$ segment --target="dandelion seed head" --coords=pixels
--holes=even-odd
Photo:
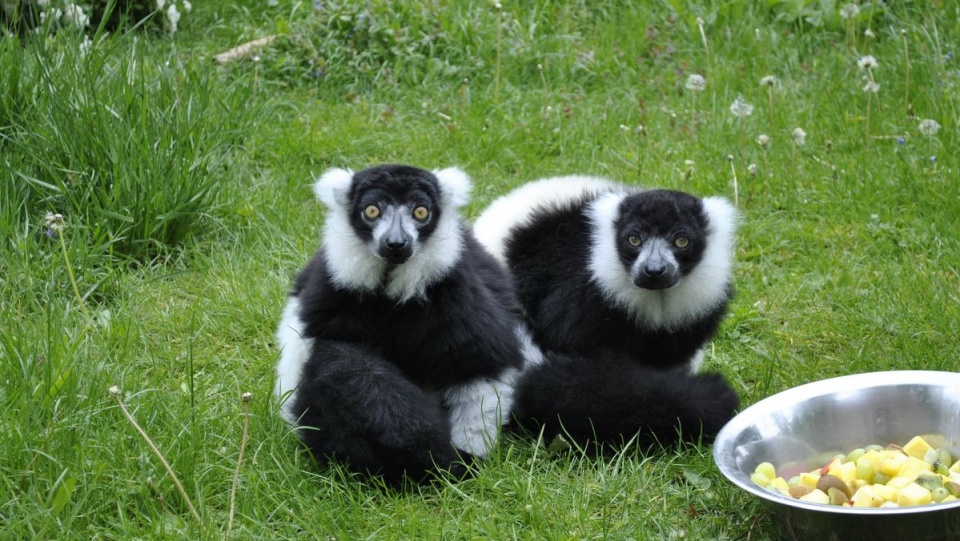
[[[734,161],[734,157],[732,154],[728,154],[726,158],[728,162],[732,162]]]
[[[765,134],[760,134],[757,139],[757,142],[764,150],[767,149],[771,141],[770,137]]]
[[[166,4],[166,0],[156,0],[156,5],[158,10],[162,10],[165,6]]]
[[[707,83],[705,79],[702,75],[696,74],[691,74],[687,79],[685,84],[685,88],[690,91],[699,92],[704,91]]]
[[[858,59],[857,64],[860,69],[871,70],[877,69],[879,65],[876,59],[873,55],[867,55]]]
[[[852,3],[848,3],[843,6],[840,10],[840,16],[844,19],[850,19],[854,18],[858,16],[860,12],[859,6]]]
[[[169,22],[171,34],[176,33],[181,15],[175,4],[171,4],[167,10],[166,14]]]
[[[121,391],[119,387],[115,385],[114,385],[109,388],[109,392],[111,395],[119,397],[121,395]]]
[[[873,81],[868,81],[863,88],[863,92],[869,92],[876,93],[880,90],[880,85]]]
[[[63,16],[68,22],[81,29],[89,25],[89,17],[84,13],[83,8],[75,4],[67,4],[64,9]]]
[[[696,24],[701,27],[704,26],[705,22],[700,16],[696,17]]]
[[[252,398],[252,393],[250,392],[246,392],[241,395],[241,400],[244,402],[249,402]]]
[[[797,146],[805,146],[805,141],[807,134],[802,128],[798,127],[792,131],[792,138],[794,142]]]
[[[183,0],[182,5],[185,13],[190,13],[192,10],[192,5],[190,1],[188,0]]]
[[[876,37],[875,33],[869,28],[864,31],[864,37],[871,40],[876,38]]]
[[[941,127],[938,122],[932,119],[924,119],[919,123],[918,128],[919,132],[924,136],[931,137],[937,134]]]
[[[752,163],[748,164],[747,169],[748,174],[752,177],[756,176],[758,169],[758,165],[755,163]]]
[[[742,118],[752,115],[754,108],[755,107],[747,102],[740,94],[730,106],[730,111],[735,117]]]
[[[773,75],[768,75],[761,78],[760,83],[761,86],[773,87],[777,85],[778,81],[777,77]]]
[[[62,214],[49,212],[44,216],[44,223],[47,228],[55,232],[59,232],[66,228],[66,223],[64,218]]]

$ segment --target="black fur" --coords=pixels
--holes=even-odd
[[[541,431],[547,443],[559,434],[569,438],[580,447],[590,452],[620,448],[630,443],[642,452],[658,445],[669,446],[680,440],[690,442],[710,442],[734,414],[739,402],[738,396],[719,374],[692,375],[684,371],[662,371],[638,365],[632,358],[610,351],[595,350],[588,356],[549,354],[547,362],[528,369],[518,383],[514,417],[519,428],[534,433]]]

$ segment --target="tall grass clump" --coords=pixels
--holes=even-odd
[[[91,235],[87,242],[109,247],[110,256],[145,261],[179,246],[196,234],[215,203],[217,189],[232,180],[231,157],[243,143],[243,135],[250,128],[256,109],[249,104],[251,86],[239,80],[224,85],[215,73],[182,60],[175,48],[165,45],[162,54],[157,55],[156,44],[133,35],[83,44],[78,35],[65,32],[15,44],[12,38],[4,39],[2,78],[5,82],[0,99],[3,143],[10,161],[18,165],[6,173],[25,204],[4,210],[20,220],[50,211],[59,213]]]

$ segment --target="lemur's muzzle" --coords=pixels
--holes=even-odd
[[[632,277],[634,284],[638,287],[651,290],[667,289],[677,285],[680,279],[680,273],[678,264],[669,247],[663,239],[654,239],[642,250],[634,264],[632,271]]]
[[[407,261],[411,256],[413,252],[413,246],[414,238],[403,228],[403,213],[396,211],[390,219],[390,223],[387,229],[380,239],[378,249],[378,254],[392,264],[401,264]]]

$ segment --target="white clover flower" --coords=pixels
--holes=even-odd
[[[167,11],[167,17],[169,22],[171,34],[176,33],[181,15],[175,4],[171,3]]]
[[[772,75],[768,75],[761,78],[760,83],[761,86],[773,87],[778,84],[778,80],[776,76]]]
[[[871,55],[867,55],[862,57],[858,60],[857,64],[860,69],[872,70],[878,68],[878,63],[875,57]]]
[[[192,5],[190,1],[188,0],[183,0],[182,5],[185,13],[190,13],[192,10]]]
[[[752,177],[756,176],[758,169],[758,165],[755,163],[749,163],[747,167],[748,174]]]
[[[807,134],[802,128],[798,127],[793,130],[792,134],[792,138],[794,142],[797,146],[805,146],[805,139]]]
[[[863,92],[869,92],[876,93],[880,90],[880,85],[873,81],[868,81],[863,88]]]
[[[860,12],[859,6],[855,4],[849,3],[841,8],[840,12],[840,16],[844,19],[850,19],[854,18],[858,16]]]
[[[765,134],[760,134],[757,139],[757,143],[765,150],[769,145],[771,141],[769,136]]]
[[[63,16],[66,20],[77,28],[84,28],[89,25],[89,18],[80,6],[75,4],[66,4]]]
[[[730,105],[730,111],[735,117],[742,118],[752,115],[754,108],[754,106],[745,101],[742,95],[738,95],[734,102]]]
[[[690,91],[699,92],[704,91],[707,83],[705,79],[702,75],[696,74],[691,74],[688,78],[685,84],[685,88]]]
[[[921,134],[928,137],[931,137],[937,134],[941,127],[938,122],[932,119],[923,119],[919,124],[918,129]]]
[[[876,37],[875,33],[869,28],[864,31],[864,37],[871,40],[876,38]]]

